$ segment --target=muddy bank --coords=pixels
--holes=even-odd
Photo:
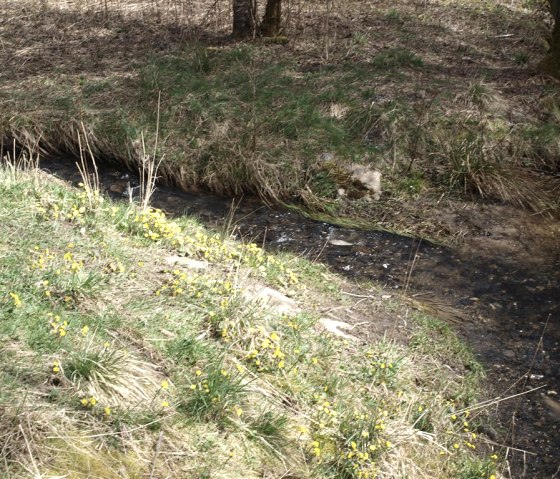
[[[339,272],[359,280],[376,281],[397,292],[405,291],[418,301],[438,305],[446,318],[472,347],[488,372],[488,397],[510,396],[536,388],[540,389],[493,406],[490,413],[498,418],[500,426],[491,436],[494,441],[510,448],[511,478],[551,478],[560,473],[560,420],[546,404],[545,397],[560,400],[560,266],[559,228],[552,220],[519,212],[511,208],[498,206],[476,207],[456,213],[457,219],[470,227],[464,244],[451,248],[433,245],[387,233],[340,228],[306,219],[295,213],[267,208],[254,199],[241,200],[232,210],[232,200],[192,195],[162,186],[156,192],[153,204],[171,214],[191,214],[213,227],[234,229],[237,234],[273,249],[295,252],[328,264]],[[138,183],[132,173],[108,167],[100,170],[102,186],[115,198],[125,198],[129,189]],[[80,178],[72,160],[50,160],[42,162],[41,167],[69,181],[78,182]]]

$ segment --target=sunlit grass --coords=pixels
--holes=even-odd
[[[340,294],[342,281],[322,267],[291,256],[275,256],[250,243],[240,243],[207,230],[187,219],[169,219],[159,210],[136,211],[133,207],[99,199],[90,210],[82,187],[76,189],[53,183],[46,175],[39,185],[24,175],[6,178],[6,170],[0,170],[0,185],[9,200],[1,207],[0,244],[3,259],[0,276],[5,292],[0,297],[1,337],[4,347],[0,404],[8,418],[39,417],[32,427],[8,420],[0,433],[5,443],[1,466],[10,477],[23,477],[27,467],[51,474],[81,474],[87,467],[113,478],[103,467],[120,460],[122,448],[133,450],[135,461],[120,461],[129,477],[157,470],[172,476],[194,469],[207,474],[226,468],[233,477],[257,477],[260,471],[271,467],[283,474],[296,470],[301,477],[397,477],[395,471],[407,471],[413,479],[418,468],[436,477],[490,477],[497,474],[499,459],[487,455],[485,440],[475,431],[487,419],[468,410],[476,401],[481,371],[469,352],[443,323],[427,316],[417,316],[409,347],[385,338],[362,344],[332,336],[320,328],[322,303],[347,305]],[[294,297],[299,310],[278,311],[250,295],[266,285]],[[188,263],[170,266],[166,258],[180,254],[205,265],[203,270],[190,268]],[[170,460],[153,462],[153,450],[170,455]],[[78,441],[80,446],[67,452],[64,445]],[[215,450],[212,461],[200,450]],[[181,447],[187,447],[189,454],[174,454]],[[15,350],[26,357],[16,361]]]

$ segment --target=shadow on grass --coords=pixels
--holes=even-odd
[[[24,146],[39,143],[45,151],[79,154],[78,133],[86,129],[93,154],[135,166],[151,150],[159,131],[157,158],[163,157],[162,176],[185,189],[201,188],[225,195],[257,194],[269,200],[301,200],[303,190],[322,201],[321,191],[315,191],[316,177],[324,174],[317,159],[322,152],[332,152],[340,163],[363,162],[398,178],[388,185],[399,185],[398,175],[418,174],[409,167],[414,162],[428,180],[431,172],[449,165],[436,163],[430,151],[416,148],[419,133],[431,141],[430,132],[421,132],[422,115],[448,115],[447,124],[473,115],[454,99],[474,80],[483,78],[498,90],[516,91],[522,100],[523,119],[536,116],[530,101],[547,87],[531,81],[529,70],[515,66],[513,59],[521,49],[530,57],[542,54],[535,38],[536,25],[524,11],[497,5],[482,9],[468,2],[424,7],[406,2],[369,5],[353,1],[337,10],[326,11],[321,3],[295,3],[288,15],[287,32],[290,43],[259,40],[238,45],[228,37],[229,13],[221,3],[199,5],[188,15],[163,12],[147,5],[132,13],[122,4],[114,11],[90,12],[30,4],[22,10],[20,2],[5,2],[5,20],[0,26],[4,41],[0,61],[4,65],[0,127],[5,144],[15,140]],[[336,186],[336,179],[326,178]]]

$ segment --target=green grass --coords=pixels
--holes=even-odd
[[[118,477],[138,477],[151,474],[180,477],[260,477],[266,471],[312,478],[400,477],[401,471],[416,479],[420,470],[435,477],[485,477],[499,468],[499,459],[490,457],[484,438],[473,436],[476,425],[488,420],[478,414],[469,416],[469,407],[476,405],[482,373],[472,355],[443,323],[424,315],[416,318],[409,345],[385,338],[373,339],[364,344],[336,338],[320,329],[318,311],[351,307],[340,291],[350,286],[323,267],[289,255],[275,256],[252,244],[239,243],[205,229],[188,217],[171,220],[158,211],[109,201],[82,188],[71,188],[35,171],[23,172],[0,168],[0,187],[5,199],[0,208],[0,360],[0,406],[1,474],[14,478],[27,477],[29,469],[45,475]],[[302,311],[284,315],[244,294],[250,285],[270,286],[294,297]],[[204,275],[179,265],[169,269],[164,259],[177,253],[208,262]],[[374,312],[385,307],[381,299]]]

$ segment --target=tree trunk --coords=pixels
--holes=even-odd
[[[255,20],[256,12],[256,0],[233,0],[233,37],[237,39],[242,39],[253,38],[255,35],[256,24]]]
[[[262,23],[261,28],[261,34],[264,36],[271,37],[278,36],[281,32],[281,8],[282,0],[268,0],[266,6],[265,12]]]
[[[554,19],[554,25],[552,33],[549,52],[545,58],[539,63],[538,68],[545,73],[549,74],[555,78],[560,79],[560,0],[549,0],[550,8],[551,13]]]

